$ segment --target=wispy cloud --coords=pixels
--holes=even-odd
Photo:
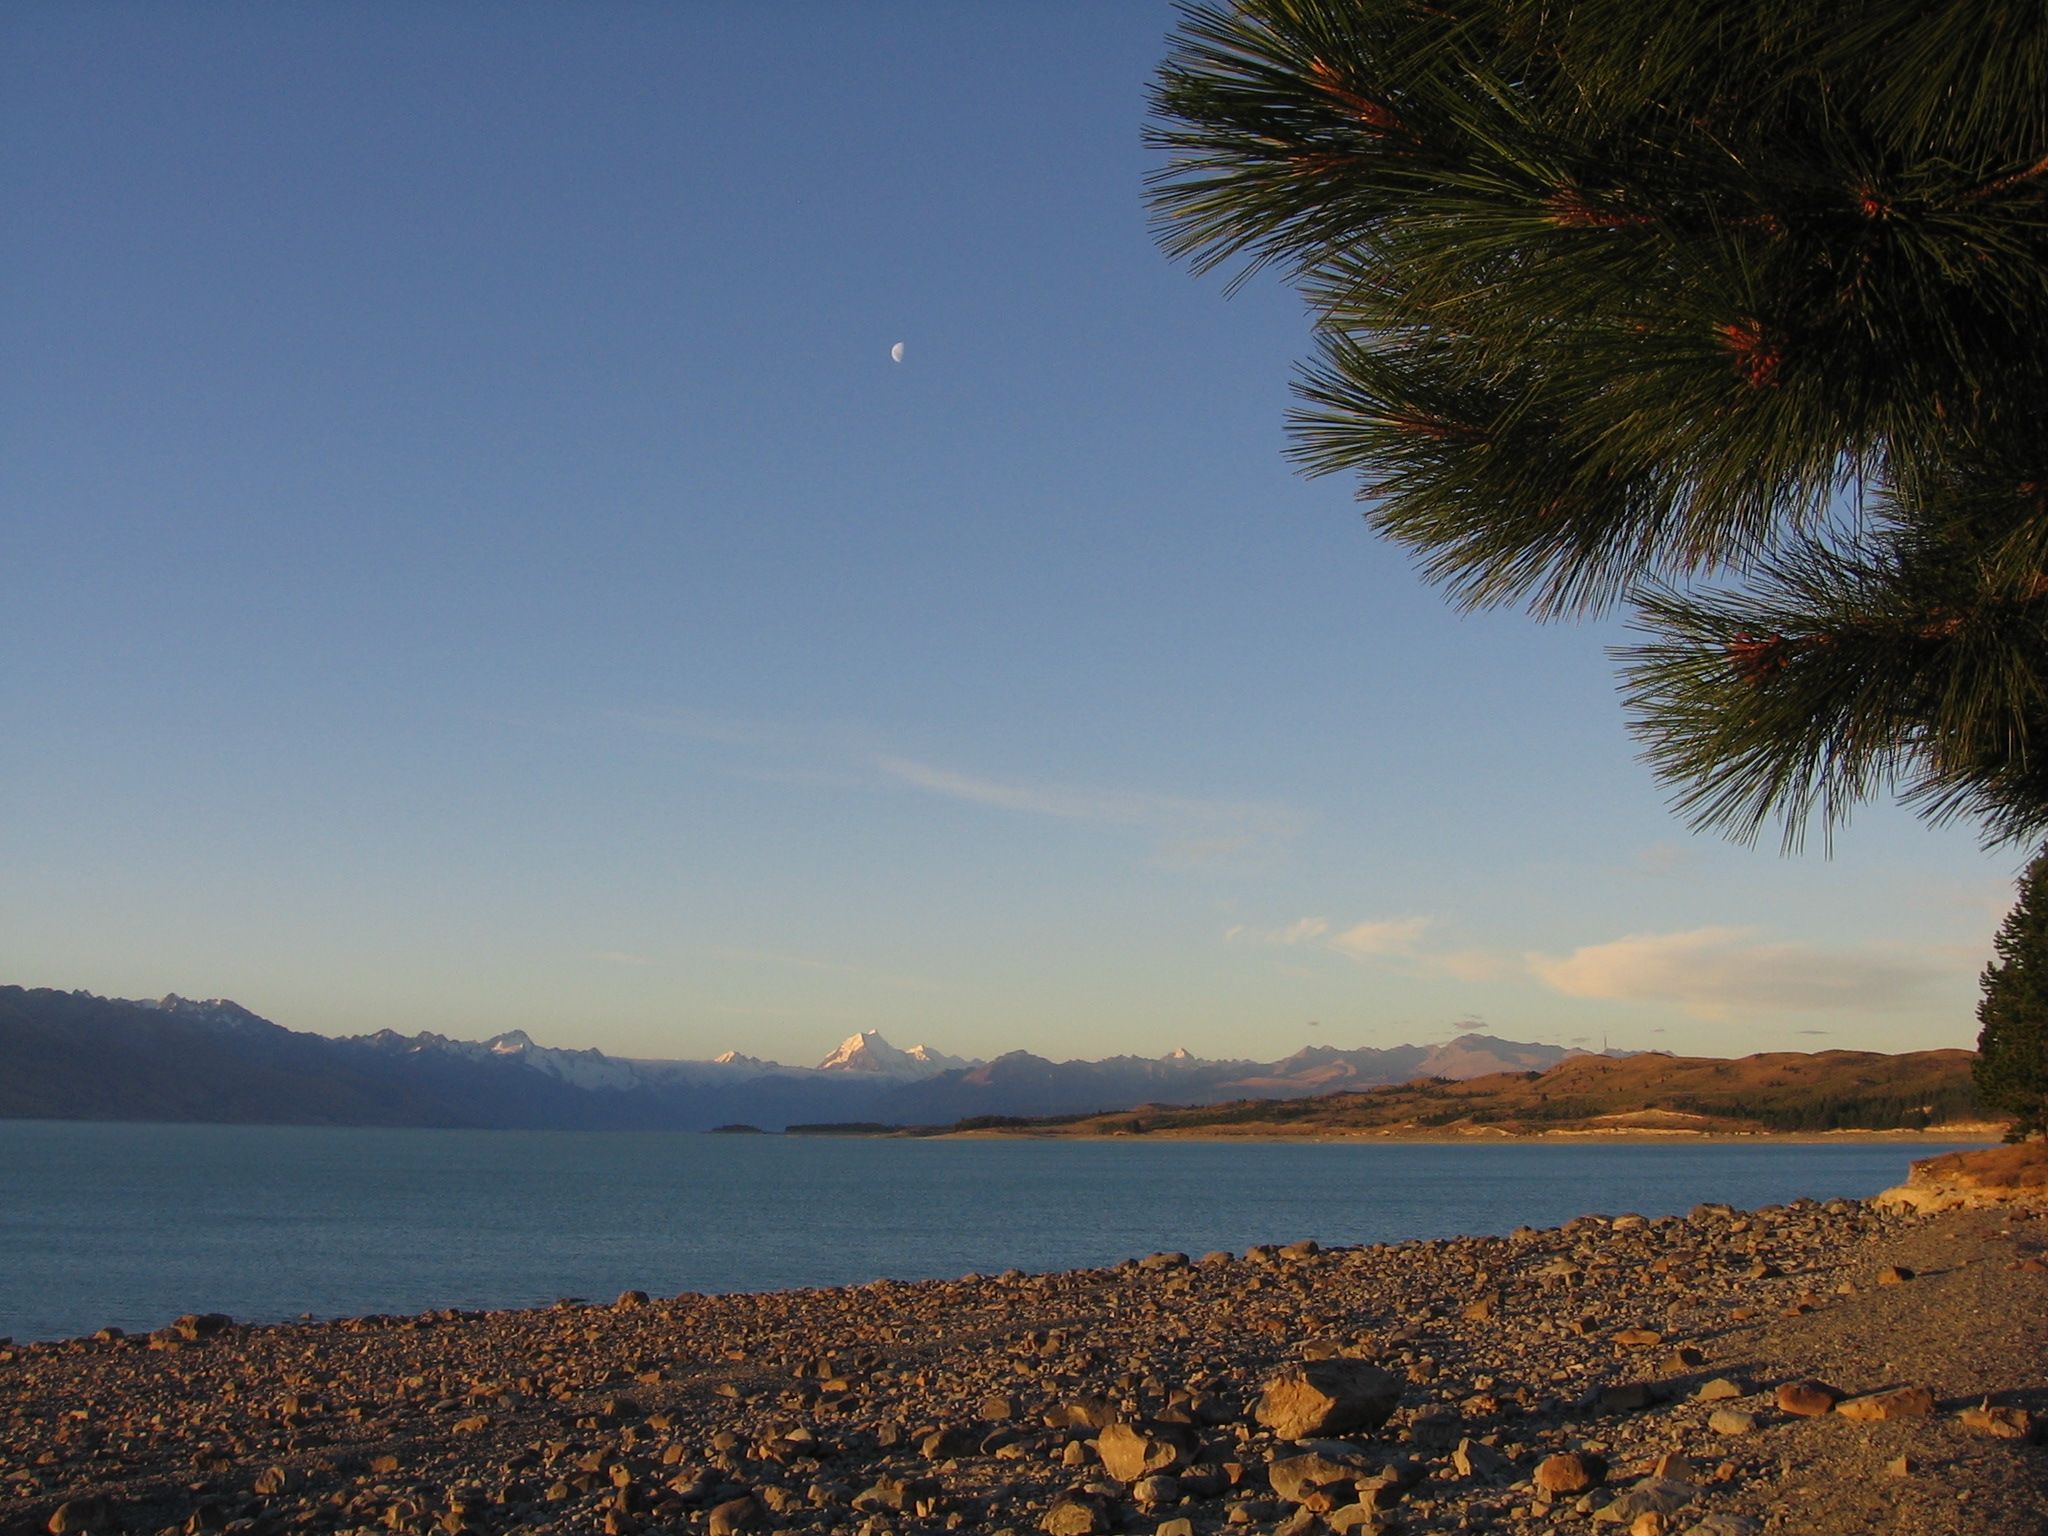
[[[1245,942],[1289,947],[1313,942],[1330,932],[1330,923],[1321,917],[1303,917],[1288,925],[1275,929],[1260,929],[1241,924],[1226,929],[1224,936],[1227,942]]]
[[[1011,814],[1137,830],[1152,838],[1154,863],[1167,868],[1189,869],[1259,858],[1284,845],[1300,834],[1305,819],[1295,809],[1273,801],[1204,798],[1136,789],[1094,787],[1058,781],[974,774],[881,748],[872,731],[841,723],[733,719],[691,709],[609,710],[605,717],[642,733],[723,751],[722,770],[755,781],[854,790],[902,789]]]
[[[1330,947],[1343,954],[1358,959],[1382,956],[1405,956],[1413,954],[1432,919],[1426,916],[1413,916],[1397,919],[1359,922],[1330,937]]]
[[[1168,837],[1159,841],[1154,851],[1154,863],[1167,869],[1197,869],[1257,856],[1263,848],[1260,838],[1250,833],[1234,833],[1205,837]]]
[[[1893,951],[1855,950],[1759,939],[1752,928],[1705,927],[1676,933],[1634,935],[1582,947],[1565,956],[1527,955],[1529,972],[1567,997],[1676,1004],[1701,1017],[1718,1018],[1743,1009],[1770,1011],[1898,1011],[1922,1002],[1930,985],[1951,974],[1950,968],[1927,956]]]
[[[1510,959],[1497,952],[1477,947],[1465,947],[1427,953],[1419,957],[1419,967],[1427,974],[1471,982],[1494,981],[1514,973],[1515,968]]]
[[[1319,917],[1303,917],[1279,928],[1262,928],[1244,924],[1236,924],[1226,929],[1223,936],[1226,942],[1286,947],[1313,943],[1328,934],[1331,926],[1327,919]]]
[[[875,788],[876,778],[868,762],[873,740],[860,729],[836,723],[733,718],[685,708],[610,709],[601,718],[647,737],[717,753],[716,771],[751,782],[856,790]]]
[[[709,744],[740,747],[795,746],[815,738],[818,733],[810,728],[757,720],[737,720],[679,707],[654,710],[608,710],[605,717],[647,733]]]
[[[1239,924],[1224,931],[1225,942],[1285,948],[1316,948],[1359,962],[1398,964],[1402,969],[1421,974],[1441,974],[1476,979],[1495,973],[1492,958],[1477,950],[1459,950],[1432,954],[1421,951],[1422,940],[1435,920],[1427,914],[1360,921],[1341,926],[1328,918],[1311,914],[1279,927],[1267,928]]]
[[[982,777],[895,755],[879,754],[872,763],[886,781],[931,795],[1006,812],[1070,822],[1139,828],[1156,834],[1161,860],[1185,864],[1202,863],[1268,850],[1297,836],[1302,818],[1288,807],[1270,802],[1218,800],[1130,790],[1094,788],[1052,782]]]
[[[1695,849],[1667,842],[1659,842],[1638,850],[1632,859],[1622,867],[1623,872],[1644,878],[1665,879],[1688,872],[1701,862],[1701,854]]]
[[[602,949],[585,952],[584,959],[601,964],[631,967],[647,967],[657,963],[653,957],[635,952],[613,949]]]
[[[1205,799],[1134,791],[1094,789],[1054,783],[990,779],[966,774],[886,753],[875,758],[876,767],[890,780],[942,796],[1001,809],[1068,820],[1097,821],[1136,825],[1175,821],[1184,822],[1239,823],[1276,829],[1293,829],[1299,820],[1293,813],[1272,804]]]

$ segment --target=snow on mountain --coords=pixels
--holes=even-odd
[[[526,1065],[576,1087],[586,1089],[625,1090],[640,1086],[643,1079],[632,1062],[614,1060],[595,1048],[571,1050],[537,1046],[523,1031],[514,1029],[492,1037],[481,1043],[481,1050],[492,1056],[516,1058]]]
[[[848,1037],[817,1066],[817,1071],[854,1073],[867,1076],[915,1080],[977,1064],[939,1052],[921,1044],[905,1050],[894,1047],[875,1029]]]
[[[201,1021],[209,1024],[244,1030],[251,1028],[272,1029],[278,1027],[231,1000],[218,998],[200,1000],[188,999],[171,992],[160,999],[148,1000],[116,1000],[138,1007],[185,1019]],[[77,992],[73,996],[92,997],[91,993]]]
[[[623,1091],[644,1085],[644,1079],[633,1063],[610,1058],[596,1048],[573,1050],[539,1046],[522,1030],[507,1031],[482,1041],[463,1041],[426,1030],[409,1037],[385,1028],[367,1036],[353,1037],[354,1041],[384,1050],[410,1054],[435,1053],[473,1061],[510,1061],[580,1089]]]
[[[900,1050],[875,1029],[849,1036],[815,1067],[789,1066],[730,1049],[710,1060],[620,1059],[591,1048],[571,1050],[540,1046],[523,1030],[513,1029],[479,1042],[460,1041],[429,1031],[406,1037],[387,1029],[357,1040],[380,1049],[403,1053],[436,1052],[467,1059],[516,1063],[578,1089],[612,1091],[731,1087],[839,1083],[844,1089],[941,1097],[903,1107],[916,1118],[943,1120],[955,1115],[955,1088],[995,1100],[1024,1094],[1031,1113],[1062,1112],[1068,1102],[1133,1103],[1175,1092],[1205,1100],[1225,1094],[1290,1097],[1432,1075],[1463,1079],[1499,1071],[1543,1069],[1573,1053],[1561,1047],[1512,1042],[1469,1033],[1441,1045],[1346,1050],[1325,1046],[1306,1047],[1280,1062],[1266,1063],[1211,1061],[1179,1047],[1156,1059],[1124,1057],[1056,1064],[1016,1051],[994,1063],[954,1056],[921,1044]],[[193,1003],[172,996],[148,1007],[228,1022],[256,1018],[228,1002]]]
[[[917,1044],[904,1050],[904,1055],[936,1072],[962,1069],[977,1064],[975,1059],[960,1057],[937,1051],[923,1044]]]

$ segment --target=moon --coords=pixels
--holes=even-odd
[[[905,355],[905,343],[898,341],[889,348],[889,355],[892,362],[901,363]]]

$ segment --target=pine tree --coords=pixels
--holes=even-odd
[[[1812,822],[1828,833],[1864,798],[1899,791],[1932,817],[1970,815],[1992,840],[2048,834],[2048,7],[1983,0],[1341,0],[1241,0],[1188,7],[1155,86],[1153,139],[1168,155],[1151,192],[1163,245],[1198,268],[1280,269],[1310,301],[1319,351],[1299,378],[1292,450],[1308,471],[1356,473],[1369,520],[1464,605],[1526,602],[1540,618],[1632,607],[1645,639],[1623,653],[1626,704],[1645,753],[1696,823],[1750,838],[1775,820],[1793,845]]]
[[[1981,1027],[1973,1075],[1980,1099],[1989,1107],[2010,1111],[2018,1118],[2007,1139],[2018,1141],[2030,1134],[2048,1133],[2048,850],[2037,856],[2020,881],[2017,900],[1994,940],[1996,959],[1984,972],[1978,1016]]]

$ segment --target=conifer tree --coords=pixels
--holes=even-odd
[[[2048,1133],[2048,850],[2037,856],[2020,881],[2017,900],[1994,939],[1995,961],[1984,970],[1978,1016],[1981,1028],[1973,1074],[1979,1097],[1988,1107],[2005,1110],[2018,1117],[2007,1139],[2018,1141],[2031,1134]]]
[[[1369,520],[1464,605],[1526,602],[1540,618],[1632,607],[1644,640],[1623,653],[1626,703],[1645,754],[1695,822],[1749,838],[1776,821],[1792,846],[1812,823],[1826,834],[1863,798],[1897,791],[1934,817],[1972,816],[1990,840],[2048,835],[2048,6],[1949,0],[1237,0],[1188,6],[1155,84],[1152,138],[1167,153],[1151,192],[1163,245],[1198,268],[1279,269],[1311,302],[1318,352],[1299,377],[1292,452],[1310,472],[1356,474]]]

